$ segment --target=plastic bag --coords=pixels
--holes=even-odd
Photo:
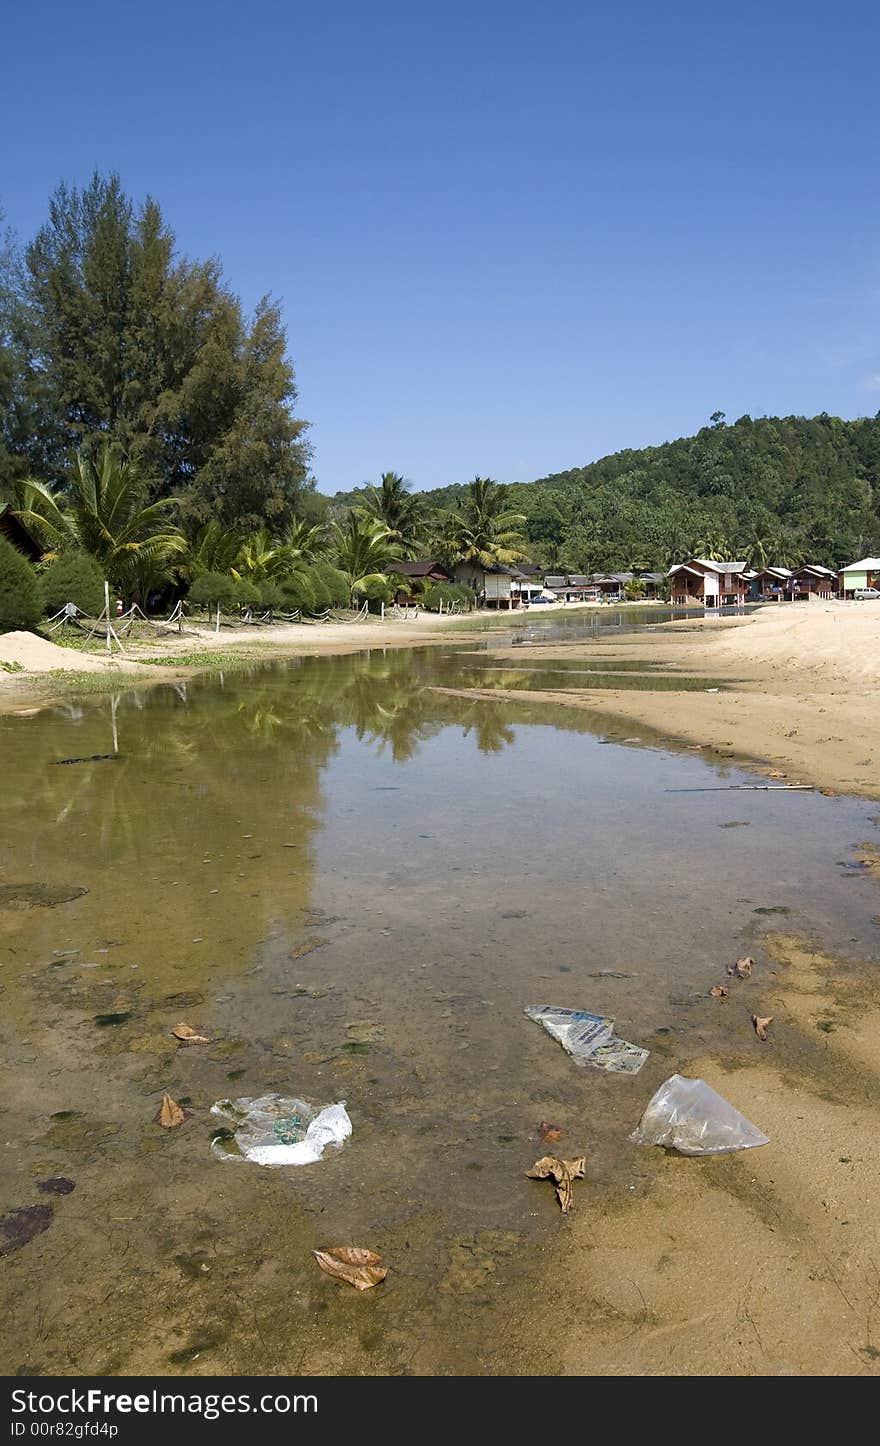
[[[614,1072],[636,1074],[649,1056],[649,1052],[614,1035],[614,1020],[586,1012],[546,1005],[527,1007],[524,1011],[527,1017],[541,1024],[548,1033],[559,1042],[578,1065],[595,1067]]]
[[[211,1142],[212,1153],[223,1159],[245,1159],[264,1166],[296,1166],[314,1163],[320,1159],[328,1146],[340,1146],[352,1134],[352,1125],[344,1101],[317,1109],[302,1100],[272,1094],[255,1099],[221,1100],[212,1106],[210,1112],[233,1127],[217,1134]]]
[[[636,1130],[630,1137],[635,1143],[661,1145],[689,1156],[706,1155],[729,1152],[768,1144],[770,1140],[702,1079],[691,1079],[674,1074],[660,1087],[650,1101]]]

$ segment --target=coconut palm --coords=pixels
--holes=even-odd
[[[145,506],[143,502],[150,489],[133,462],[126,460],[116,444],[104,443],[95,460],[77,453],[68,493],[63,494],[32,478],[25,487],[29,506],[19,513],[26,525],[38,530],[42,541],[51,536],[53,551],[75,546],[97,558],[116,589],[143,598],[143,579],[148,576],[153,584],[160,575],[164,581],[170,574],[173,560],[186,550],[185,538],[170,519],[178,506],[176,498],[164,498]]]
[[[328,545],[328,534],[326,526],[320,523],[314,524],[303,520],[293,521],[280,540],[291,561],[312,562],[324,556]]]
[[[467,492],[455,511],[446,514],[444,529],[450,554],[458,561],[478,563],[482,567],[512,564],[524,556],[525,539],[522,532],[526,520],[525,516],[506,509],[503,489],[499,484],[489,479],[477,476],[468,486]]]
[[[409,483],[399,474],[390,471],[382,474],[379,486],[370,486],[360,506],[365,515],[384,524],[391,539],[408,555],[413,556],[425,534],[425,511],[423,499],[411,493]]]
[[[244,541],[242,534],[236,530],[224,526],[214,518],[204,525],[190,544],[178,569],[189,582],[209,572],[236,577],[240,576],[236,566]]]
[[[714,526],[709,526],[701,534],[696,544],[698,555],[708,561],[722,561],[731,559],[731,544],[723,530]]]
[[[400,558],[401,550],[386,526],[376,519],[371,519],[361,512],[353,509],[342,524],[334,523],[332,529],[332,546],[338,567],[348,578],[352,593],[363,593],[389,584],[393,575],[393,562]]]

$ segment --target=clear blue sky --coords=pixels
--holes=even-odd
[[[266,290],[281,299],[321,489],[332,492],[394,468],[422,488],[485,473],[501,480],[526,479],[695,430],[713,412],[866,414],[880,409],[880,201],[878,197],[880,8],[867,0],[742,0],[728,7],[689,0],[468,0],[259,0],[72,4],[52,1],[9,8],[4,21],[0,204],[24,238],[35,231],[57,180],[84,183],[94,167],[119,170],[130,193],[156,195],[185,253],[221,256],[228,281],[250,306]]]

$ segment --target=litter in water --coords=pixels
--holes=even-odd
[[[321,1268],[329,1275],[344,1280],[358,1290],[366,1290],[384,1281],[388,1271],[381,1263],[382,1256],[368,1249],[359,1247],[334,1247],[325,1251],[313,1250],[312,1254]]]
[[[58,760],[53,760],[51,766],[63,766],[90,762],[95,761],[116,761],[122,757],[118,754],[95,754],[93,755],[67,758]]]
[[[702,1079],[691,1079],[674,1074],[660,1087],[650,1101],[636,1130],[630,1137],[635,1143],[657,1145],[674,1149],[684,1155],[693,1156],[723,1153],[769,1144],[769,1139]]]
[[[524,1011],[527,1017],[541,1024],[550,1035],[559,1042],[578,1065],[589,1066],[615,1072],[635,1074],[639,1072],[650,1052],[615,1036],[613,1019],[589,1013],[552,1006],[530,1006]]]
[[[752,1022],[759,1040],[766,1041],[768,1028],[773,1022],[773,1017],[762,1017],[755,1014],[752,1017]]]
[[[573,1180],[585,1178],[585,1156],[570,1160],[563,1160],[551,1155],[540,1158],[527,1174],[527,1178],[538,1179],[552,1178],[555,1182],[557,1196],[563,1214],[570,1213],[573,1207]]]
[[[171,1034],[182,1043],[187,1045],[196,1044],[206,1044],[211,1042],[209,1038],[200,1034],[186,1023],[180,1022],[171,1029]]]
[[[211,1113],[233,1127],[217,1134],[211,1142],[212,1152],[222,1159],[244,1159],[265,1166],[298,1166],[317,1162],[328,1146],[341,1146],[352,1133],[352,1125],[344,1101],[317,1109],[301,1100],[271,1094],[254,1099],[221,1100],[211,1107]]]

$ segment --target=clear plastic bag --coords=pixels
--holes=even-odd
[[[648,1051],[632,1044],[615,1035],[613,1019],[581,1011],[553,1006],[528,1006],[524,1012],[527,1017],[541,1024],[548,1033],[560,1043],[576,1064],[617,1072],[634,1074],[638,1072],[649,1055]]]
[[[352,1134],[352,1125],[344,1101],[317,1109],[302,1100],[272,1094],[254,1099],[221,1100],[212,1106],[211,1112],[231,1126],[216,1135],[211,1143],[212,1153],[223,1159],[244,1159],[265,1166],[295,1166],[313,1163],[320,1159],[328,1146],[339,1146]]]
[[[651,1099],[636,1130],[630,1137],[636,1143],[658,1145],[676,1149],[682,1154],[692,1156],[725,1153],[767,1144],[770,1140],[702,1079],[690,1079],[676,1074],[667,1079]]]

